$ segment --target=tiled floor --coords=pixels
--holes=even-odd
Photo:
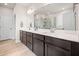
[[[35,54],[25,46],[21,43],[17,43],[13,40],[7,40],[5,41],[0,41],[0,56],[35,56]]]

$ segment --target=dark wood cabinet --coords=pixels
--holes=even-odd
[[[50,37],[45,37],[45,55],[48,56],[70,56],[71,54],[71,43],[67,41],[61,40],[56,38]]]
[[[77,42],[72,42],[71,47],[72,50],[71,51],[72,54],[70,55],[75,56],[79,56],[79,43]]]
[[[54,37],[46,36],[38,34],[33,33],[20,30],[20,38],[21,42],[25,45],[31,50],[38,56],[72,56],[70,55],[75,56],[79,56],[79,43],[77,42],[70,41],[58,38]]]
[[[44,44],[43,39],[44,41],[44,36],[37,34],[33,34],[33,51],[36,55],[40,56],[44,56]]]
[[[20,29],[20,39],[23,44],[26,45],[26,39],[27,35],[26,37],[26,31],[21,31]]]
[[[27,44],[26,44],[28,48],[32,50],[32,33],[28,32],[27,33]]]

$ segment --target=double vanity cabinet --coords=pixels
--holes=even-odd
[[[44,35],[30,32],[26,31],[24,31],[20,30],[20,38],[21,42],[25,45],[38,56],[79,56],[79,43],[78,42],[70,41],[67,40],[54,37]]]

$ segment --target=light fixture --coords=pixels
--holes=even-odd
[[[30,8],[27,12],[28,14],[32,14],[35,10],[36,9]]]
[[[6,3],[4,3],[4,5],[9,5]]]

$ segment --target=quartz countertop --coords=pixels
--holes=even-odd
[[[79,36],[78,38],[79,34],[78,35],[79,32],[77,31],[73,31],[61,30],[55,30],[54,32],[50,32],[50,30],[46,30],[44,29],[35,31],[33,30],[19,29],[21,30],[34,33],[43,35],[47,36],[54,37],[66,40],[77,42],[79,42]]]

